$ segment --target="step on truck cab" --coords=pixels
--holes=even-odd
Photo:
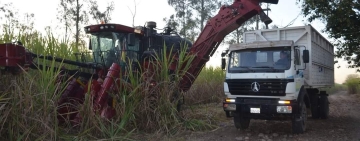
[[[224,86],[225,99],[223,103],[223,108],[227,117],[233,117],[234,121],[235,127],[239,129],[245,129],[249,127],[250,119],[271,120],[292,120],[292,125],[293,133],[302,133],[306,131],[306,122],[308,114],[315,118],[327,119],[329,111],[329,104],[326,91],[320,89],[334,86],[334,46],[309,24],[305,26],[273,29],[268,29],[245,32],[243,36],[243,43],[230,45],[229,49],[225,50],[222,54],[222,67],[226,72],[226,76]]]

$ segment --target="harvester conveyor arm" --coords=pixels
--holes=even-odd
[[[58,70],[62,71],[59,73],[63,74],[65,73],[72,76],[76,77],[80,77],[96,79],[98,78],[98,75],[97,74],[93,74],[84,72],[81,72],[77,70],[71,70],[63,68],[51,67],[46,66],[42,65],[35,64],[31,64],[29,67],[32,69],[42,69],[40,70],[44,69],[49,70],[53,69],[53,71],[58,71]]]
[[[223,5],[220,9],[217,15],[216,15],[209,20],[197,39],[194,43],[189,53],[195,55],[195,57],[190,64],[191,66],[181,80],[181,89],[186,92],[191,86],[194,81],[197,77],[206,63],[214,53],[226,35],[240,27],[241,25],[249,19],[258,14],[260,15],[260,19],[267,25],[273,21],[267,16],[259,5],[261,1],[262,2],[276,4],[278,3],[278,0],[234,0],[233,4],[229,5]]]
[[[87,63],[83,63],[74,61],[61,58],[59,58],[51,56],[47,56],[39,55],[32,53],[31,52],[31,56],[37,58],[51,60],[55,60],[57,62],[62,62],[67,64],[74,65],[81,67],[88,68],[98,69],[101,67],[98,67],[92,64]]]

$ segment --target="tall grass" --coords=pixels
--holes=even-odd
[[[128,71],[128,75],[129,81],[117,81],[123,85],[117,84],[114,88],[114,93],[110,93],[115,99],[116,103],[114,108],[116,112],[115,118],[107,120],[94,113],[92,109],[93,105],[90,92],[86,93],[84,103],[75,107],[80,113],[82,120],[77,126],[67,125],[59,125],[57,118],[58,101],[61,93],[69,82],[75,78],[70,77],[63,83],[58,83],[59,70],[49,71],[44,69],[32,70],[28,71],[16,76],[0,74],[0,92],[0,140],[92,140],[96,139],[117,140],[126,140],[131,138],[130,135],[136,131],[155,132],[159,132],[170,134],[183,129],[204,129],[213,128],[208,121],[204,121],[200,118],[198,119],[192,114],[180,112],[176,111],[176,106],[179,99],[174,99],[174,94],[178,94],[178,90],[179,80],[174,78],[180,78],[187,71],[177,71],[173,74],[169,76],[169,72],[168,67],[174,60],[168,56],[162,55],[158,55],[154,57],[161,63],[156,65],[155,72],[145,72],[141,74],[137,74],[132,71]],[[24,29],[19,29],[19,33],[15,34],[10,28],[4,26],[4,34],[0,36],[0,43],[4,43],[18,40],[22,42],[26,48],[37,54],[48,55],[75,60],[73,53],[81,51],[71,44],[65,43],[60,41],[55,38],[49,28],[44,36],[39,33],[40,32]],[[197,104],[202,103],[217,102],[221,99],[224,74],[219,68],[208,68],[203,70],[191,89],[185,94],[187,104]],[[37,59],[38,64],[51,66],[51,68],[65,66],[57,62]],[[193,56],[186,56],[183,49],[180,53],[180,62],[193,59]],[[156,86],[149,80],[155,80]],[[189,64],[185,64],[185,69],[188,69]],[[69,68],[77,68],[74,66],[67,66]],[[163,54],[167,51],[165,46]],[[90,89],[87,86],[83,89]]]
[[[359,94],[360,92],[360,76],[356,74],[349,74],[346,79],[344,84],[347,86],[348,92],[350,94]]]
[[[334,94],[341,91],[346,91],[347,90],[347,86],[342,84],[334,83],[336,84],[332,87],[328,88],[323,88],[319,90],[324,91],[325,91],[329,94]]]
[[[202,70],[189,91],[185,94],[185,98],[186,104],[191,105],[201,104],[212,103],[220,103],[223,98],[224,94],[223,89],[223,85],[225,78],[225,72],[219,67],[207,67]]]

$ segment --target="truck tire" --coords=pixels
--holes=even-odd
[[[320,95],[319,104],[319,114],[320,118],[324,119],[328,119],[329,113],[329,103],[327,95]]]
[[[237,129],[243,130],[248,128],[250,123],[250,118],[246,118],[239,115],[239,113],[234,113],[233,120],[234,120],[234,124]]]
[[[319,98],[318,94],[311,94],[311,114],[313,119],[319,119],[320,115],[318,114],[320,114],[319,111]]]
[[[299,102],[299,117],[295,116],[292,121],[292,129],[294,134],[301,134],[305,132],[306,130],[307,114],[307,109],[304,101],[302,100],[300,104]]]

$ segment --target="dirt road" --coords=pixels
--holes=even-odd
[[[360,95],[350,95],[343,91],[329,96],[330,108],[330,112],[329,119],[324,120],[320,119],[315,120],[310,117],[308,119],[306,133],[298,135],[292,135],[291,122],[271,121],[252,120],[248,130],[242,131],[235,129],[232,120],[230,118],[224,122],[220,123],[220,127],[212,131],[191,133],[183,134],[180,138],[175,137],[169,140],[184,140],[207,141],[216,141],[257,140],[267,141],[270,140],[307,140],[326,141],[330,140],[341,141],[349,140],[354,141],[360,141]]]

